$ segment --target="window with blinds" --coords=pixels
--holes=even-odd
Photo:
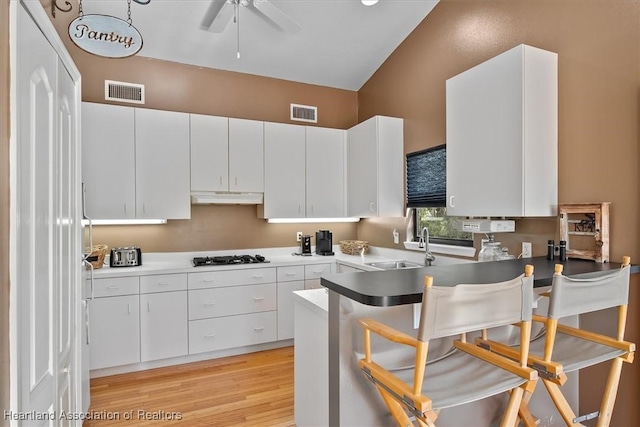
[[[446,207],[446,144],[420,151],[412,153],[406,155],[407,191],[407,207],[411,208],[432,207]]]

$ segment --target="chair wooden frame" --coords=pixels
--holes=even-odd
[[[427,361],[429,342],[418,339],[396,330],[374,319],[359,319],[364,329],[365,357],[359,361],[359,366],[367,378],[374,383],[397,423],[400,427],[414,426],[407,412],[415,416],[418,427],[433,427],[440,411],[432,406],[432,400],[422,393],[425,370],[429,368]],[[465,332],[453,343],[456,349],[501,368],[522,378],[524,383],[510,390],[509,402],[503,416],[501,426],[517,426],[519,416],[527,426],[534,426],[536,422],[528,411],[527,403],[534,390],[538,376],[535,370],[527,366],[527,357],[531,328],[531,321],[523,321],[518,324],[521,330],[521,355],[517,361],[467,342]],[[371,337],[372,332],[390,341],[415,348],[415,366],[412,386],[403,381],[372,360]],[[425,289],[433,286],[433,277],[425,276]],[[529,278],[533,273],[533,266],[527,264],[524,275]],[[486,338],[486,329],[481,332]]]
[[[635,352],[635,344],[624,340],[628,304],[617,305],[617,332],[615,337],[605,335],[569,326],[558,323],[559,319],[537,315],[532,316],[533,321],[542,323],[546,329],[543,358],[530,353],[527,364],[538,371],[544,385],[566,424],[570,426],[581,426],[580,422],[588,417],[577,417],[564,396],[560,388],[568,380],[563,365],[553,360],[553,352],[558,332],[573,337],[610,347],[622,351],[621,355],[608,360],[612,361],[598,415],[590,414],[588,419],[598,416],[596,427],[606,427],[610,425],[623,363],[633,363]],[[519,353],[517,349],[489,340],[484,336],[476,341],[477,344],[492,351],[510,358],[515,359]],[[554,276],[562,276],[563,266],[559,264],[555,266]],[[630,257],[624,256],[621,268],[630,267]],[[550,292],[541,294],[545,297],[553,298],[553,286]]]

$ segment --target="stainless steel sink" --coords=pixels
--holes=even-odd
[[[424,267],[424,265],[404,260],[398,261],[385,261],[366,263],[364,264],[372,267],[383,270],[395,270],[402,269],[419,268]]]

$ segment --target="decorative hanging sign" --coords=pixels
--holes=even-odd
[[[131,23],[113,16],[93,14],[81,15],[70,23],[69,28],[69,35],[72,41],[81,49],[85,51],[99,56],[111,58],[124,58],[132,56],[139,52],[142,47],[143,42],[141,34]]]

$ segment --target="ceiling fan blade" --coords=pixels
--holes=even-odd
[[[277,7],[267,0],[253,0],[253,4],[255,8],[281,28],[288,33],[295,33],[300,30],[300,26]]]
[[[222,32],[228,23],[233,13],[233,6],[225,0],[212,0],[201,22],[200,27],[201,29],[213,32]]]

